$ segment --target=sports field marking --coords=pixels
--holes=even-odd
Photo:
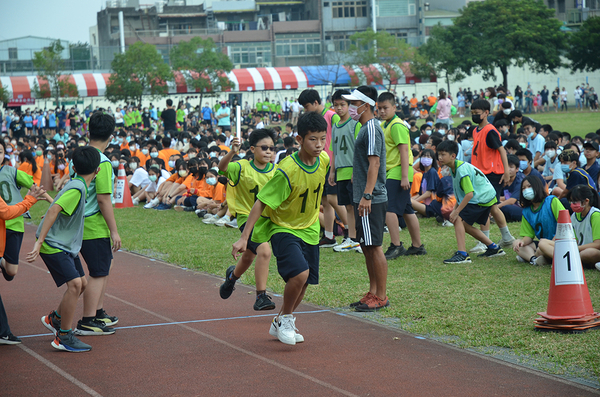
[[[215,318],[211,319],[191,320],[184,321],[172,322],[149,324],[144,324],[127,326],[117,327],[110,327],[116,330],[125,329],[131,329],[153,327],[174,325],[187,324],[209,322],[254,318],[267,317],[274,316],[270,312],[269,314],[242,316],[237,317]],[[296,312],[293,314],[312,314],[317,313],[330,312],[330,310],[324,309],[322,310],[308,311],[300,312]],[[36,334],[21,336],[18,338],[30,338],[53,335],[50,333],[44,333],[42,334]]]
[[[27,347],[21,344],[17,346],[27,353],[52,370],[66,379],[73,384],[80,388],[88,394],[92,396],[99,397],[103,396],[90,387],[77,379],[54,364]]]

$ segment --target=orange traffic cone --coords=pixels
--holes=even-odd
[[[124,208],[133,207],[133,203],[129,189],[125,171],[123,164],[119,164],[117,182],[114,199],[115,199],[115,208]]]
[[[554,252],[547,311],[539,313],[543,318],[535,320],[535,328],[541,330],[550,330],[568,332],[581,332],[591,328],[600,327],[600,313],[594,313],[579,253],[577,242],[575,238],[568,210],[561,210],[559,214]]]
[[[54,190],[54,186],[51,173],[49,160],[46,158],[44,161],[44,165],[42,169],[41,184],[42,187],[47,191],[52,191]]]

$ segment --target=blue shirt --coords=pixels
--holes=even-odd
[[[587,169],[585,165],[583,168],[590,176],[595,183],[598,181],[598,177],[600,170],[600,164],[597,163],[599,162],[594,162],[591,167],[588,168]]]
[[[157,112],[157,108],[153,107],[150,112],[151,116],[151,117],[153,120],[157,120],[158,119]]]
[[[528,137],[527,140],[528,144],[527,147],[530,152],[531,152],[533,157],[535,158],[536,152],[540,152],[540,154],[543,154],[544,152],[545,141],[544,137],[539,134],[538,134],[532,139]]]
[[[32,123],[33,119],[30,115],[23,117],[23,121],[24,121],[27,128],[32,128],[33,124]]]
[[[581,168],[578,167],[569,173],[566,180],[566,189],[570,191],[577,185],[589,185],[592,189],[596,190],[596,186],[595,182],[587,172]]]
[[[520,197],[521,185],[523,180],[526,176],[521,172],[517,172],[516,176],[512,183],[508,186],[504,188],[504,196],[505,200],[512,198],[516,199],[518,203]]]
[[[56,116],[53,112],[52,114],[50,114],[48,118],[49,118],[49,127],[51,128],[55,128],[56,126]]]
[[[217,117],[221,115],[225,114],[228,116],[218,119],[218,125],[221,126],[230,126],[230,119],[229,114],[230,116],[230,111],[228,107],[222,107],[217,111],[216,115]]]
[[[212,110],[209,108],[211,107],[203,107],[202,110],[202,116],[203,120],[211,120],[212,116]]]

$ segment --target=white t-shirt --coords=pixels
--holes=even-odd
[[[300,106],[298,102],[293,102],[291,106],[292,107],[292,111],[295,113],[299,113],[300,109]]]
[[[138,187],[143,188],[151,183],[150,179],[148,177],[148,172],[142,167],[138,167],[134,172],[132,177],[130,181],[134,186]]]
[[[287,150],[285,149],[278,152],[277,152],[274,163],[276,164],[280,162],[281,156],[285,154]]]
[[[561,100],[565,102],[567,101],[568,97],[568,92],[565,90],[560,93],[561,97]]]
[[[123,123],[123,114],[122,116],[121,112],[116,112],[115,115],[115,123],[118,124]]]
[[[261,121],[257,124],[255,129],[264,129],[265,127],[263,122]]]
[[[151,192],[149,193],[156,192],[162,183],[166,181],[166,177],[165,179],[162,175],[156,182],[150,182],[146,189],[146,192]]]

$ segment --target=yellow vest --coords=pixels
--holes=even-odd
[[[237,162],[241,166],[239,180],[234,184],[230,181],[233,187],[234,194],[233,205],[237,214],[248,215],[253,207],[260,189],[273,177],[277,168],[274,164],[269,163],[264,170],[257,169],[253,162],[243,159]],[[230,200],[228,200],[228,204],[231,212]]]

